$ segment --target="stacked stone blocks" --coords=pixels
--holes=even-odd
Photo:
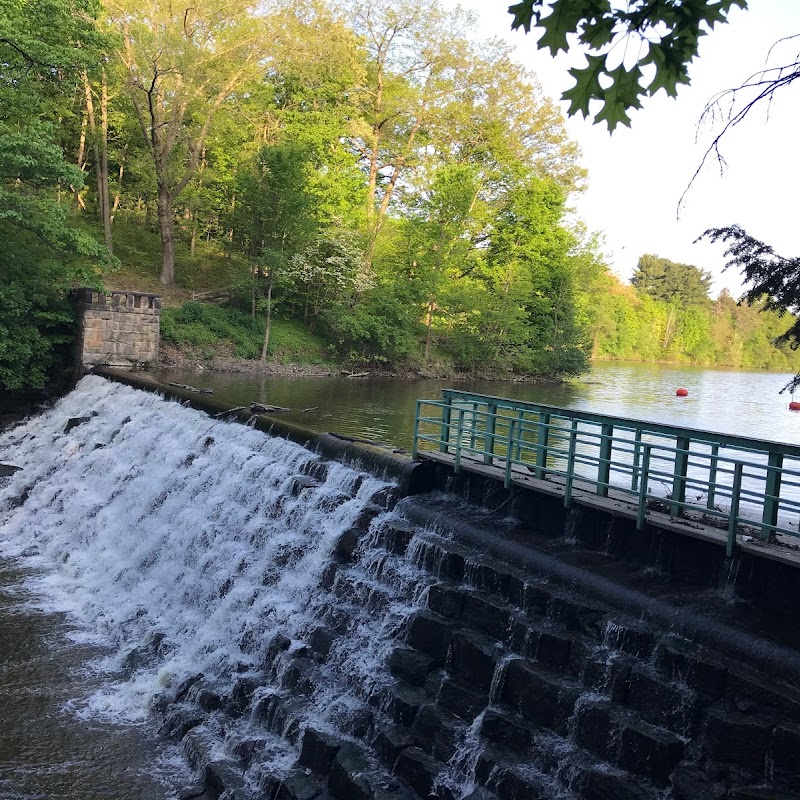
[[[86,370],[101,365],[125,368],[144,368],[157,360],[160,331],[160,319],[161,299],[159,295],[130,291],[99,292],[86,289],[79,292],[79,304],[81,315],[81,363]]]

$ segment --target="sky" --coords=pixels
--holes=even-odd
[[[750,234],[772,245],[778,255],[800,256],[800,210],[796,201],[800,185],[800,159],[797,154],[800,125],[800,81],[778,92],[770,108],[757,106],[740,126],[726,134],[720,147],[728,165],[722,175],[715,159],[708,162],[686,196],[679,213],[678,204],[719,126],[697,126],[706,102],[719,91],[738,85],[764,66],[794,62],[800,50],[800,39],[776,46],[768,63],[769,48],[782,37],[800,33],[800,0],[749,0],[749,10],[732,9],[728,24],[718,26],[701,41],[700,54],[690,68],[691,85],[680,87],[676,100],[662,92],[644,101],[642,109],[631,112],[632,128],[619,127],[610,135],[604,123],[595,125],[579,116],[567,119],[568,134],[583,148],[583,165],[589,170],[588,189],[573,203],[590,230],[604,233],[606,261],[622,279],[629,279],[641,254],[649,253],[707,270],[713,275],[712,295],[727,287],[737,298],[743,292],[739,274],[722,270],[725,261],[722,244],[692,243],[707,228],[738,223]],[[461,5],[478,15],[480,38],[500,36],[514,45],[517,59],[534,71],[545,93],[560,103],[566,117],[567,104],[560,100],[560,94],[574,83],[567,70],[584,63],[579,50],[552,58],[547,50],[536,49],[537,30],[528,35],[512,32],[504,0],[462,0]]]

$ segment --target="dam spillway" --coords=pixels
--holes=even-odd
[[[460,498],[439,494],[398,499],[393,483],[244,425],[224,422],[149,394],[90,375],[55,408],[0,437],[0,458],[23,468],[0,482],[0,553],[27,569],[27,588],[44,605],[67,615],[81,637],[103,649],[93,668],[102,678],[82,710],[87,719],[156,720],[163,736],[175,739],[198,777],[197,796],[281,800],[545,799],[788,798],[799,779],[800,697],[791,684],[796,652],[763,644],[786,668],[779,676],[766,657],[742,664],[711,644],[703,629],[670,624],[627,593],[624,602],[592,592],[590,564],[606,554],[572,554],[569,569],[547,571],[546,559],[507,558],[480,545],[486,537],[519,541],[519,523],[505,512],[467,506]],[[701,614],[703,607],[736,605],[722,590],[692,588],[672,597],[675,617]]]

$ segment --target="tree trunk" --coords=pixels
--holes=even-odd
[[[106,72],[103,68],[101,87],[101,124],[99,182],[102,186],[102,192],[100,196],[101,204],[101,216],[104,232],[104,241],[109,252],[113,254],[113,243],[111,225],[111,217],[109,195],[108,148],[108,89]]]
[[[86,112],[81,115],[81,130],[76,162],[78,168],[82,173],[85,169],[85,157],[86,135],[88,120]],[[85,203],[81,194],[82,189],[75,190],[76,202],[78,209],[82,211],[85,210]]]
[[[172,204],[173,198],[168,188],[159,182],[158,191],[158,218],[162,250],[162,268],[160,280],[163,287],[171,288],[175,286],[175,279],[174,275],[175,259],[174,225]]]
[[[427,365],[429,359],[431,340],[432,319],[432,315],[434,308],[434,303],[432,299],[429,303],[428,308],[426,331],[426,335],[424,355],[424,360]]]
[[[271,302],[274,270],[271,268],[269,273],[269,277],[267,293],[266,320],[265,335],[260,360],[261,364],[265,363],[269,343],[271,320]]]

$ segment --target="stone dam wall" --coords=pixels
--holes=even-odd
[[[164,709],[163,734],[177,738],[202,779],[202,797],[283,800],[553,800],[560,798],[594,800],[791,800],[800,780],[800,691],[772,672],[769,657],[746,665],[710,644],[699,629],[691,639],[647,614],[648,601],[602,602],[581,589],[580,582],[491,556],[475,545],[474,527],[466,540],[459,536],[461,511],[417,497],[399,502],[400,521],[380,522],[381,509],[398,498],[385,493],[339,541],[319,585],[319,622],[301,643],[280,635],[260,644],[262,674],[243,676],[224,689],[197,676],[181,686]],[[347,687],[363,700],[336,732],[302,725],[310,699],[338,638],[358,627],[361,617],[380,615],[397,597],[395,575],[418,569],[429,582],[416,609],[397,630],[385,666],[391,682]],[[287,771],[259,764],[264,732],[278,734],[296,749],[296,763]],[[250,718],[252,735],[228,740],[230,757],[219,758],[213,746],[226,719]],[[695,614],[699,605],[721,603],[708,592],[683,589],[672,614]],[[450,530],[433,533],[419,523],[443,515],[451,521]],[[297,491],[320,476],[324,461],[297,478]],[[570,561],[597,561],[597,553],[572,546]],[[797,669],[796,654],[777,648],[788,669]],[[257,790],[242,776],[256,775]]]
[[[79,362],[85,370],[101,365],[119,368],[142,368],[155,363],[158,355],[161,301],[158,295],[129,291],[100,292],[86,289],[78,291],[78,306],[80,318],[80,343]]]
[[[314,622],[299,639],[280,634],[247,644],[259,657],[259,667],[224,681],[196,674],[160,701],[161,733],[178,741],[199,780],[182,795],[210,800],[540,800],[797,800],[800,781],[800,641],[792,595],[781,603],[776,589],[767,589],[770,565],[725,564],[712,545],[653,531],[631,533],[623,522],[585,509],[566,510],[551,498],[505,495],[490,484],[418,469],[407,461],[403,489],[376,493],[353,526],[340,535],[313,595]],[[399,606],[411,609],[391,632],[391,640],[372,681],[358,680],[342,668],[340,644]],[[352,701],[333,725],[308,725],[316,688],[334,680]],[[325,479],[329,464],[320,456],[294,477],[290,494],[297,496]],[[778,564],[772,579],[785,591],[797,586]],[[144,660],[161,645],[157,638],[131,657]],[[283,742],[290,759],[275,763],[274,738]],[[424,491],[436,487],[454,490],[474,502],[470,507],[457,496]],[[359,460],[358,446],[336,457]],[[288,428],[283,434],[302,438],[300,431]]]

